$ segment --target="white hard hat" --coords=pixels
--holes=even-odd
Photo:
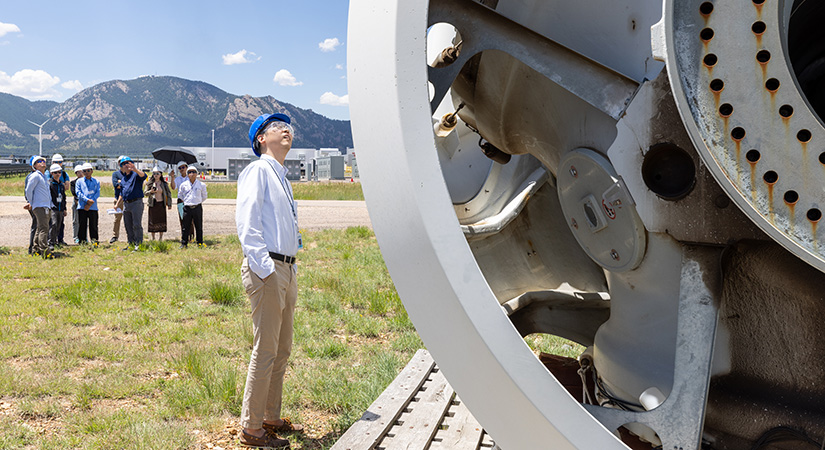
[[[62,171],[62,167],[58,164],[52,164],[49,169],[50,174],[51,173],[58,172]]]
[[[82,170],[92,170],[94,169],[92,165],[91,164],[87,162],[82,165]]]
[[[40,161],[46,162],[46,158],[45,158],[42,156],[33,156],[31,160],[31,165],[33,168],[35,164]]]
[[[193,172],[198,173],[198,171],[196,167],[194,166],[189,166],[187,170],[187,175],[189,172]]]
[[[160,166],[154,166],[152,170],[152,172],[163,173],[159,167]]]
[[[82,172],[83,169],[81,164],[79,164],[74,166],[74,171],[75,173],[80,172]]]
[[[63,162],[64,160],[61,154],[57,153],[52,156],[52,161],[53,163],[58,162]]]
[[[179,168],[183,166],[187,166],[188,165],[185,161],[181,161],[177,163],[176,168]]]

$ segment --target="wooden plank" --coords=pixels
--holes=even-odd
[[[332,446],[330,450],[368,450],[373,448],[393,425],[404,409],[426,380],[435,364],[428,351],[421,349],[414,356],[398,376],[390,385],[372,404],[357,422],[351,426],[345,434]]]
[[[426,389],[418,394],[419,400],[408,405],[410,412],[405,417],[396,435],[379,445],[387,450],[413,450],[424,449],[428,447],[453,399],[454,392],[440,370],[432,373],[431,381],[425,385]]]
[[[434,442],[429,449],[474,450],[478,449],[481,442],[484,431],[482,427],[469,411],[464,403],[457,396],[453,406],[449,411],[453,416],[444,420],[445,429],[438,431],[434,438],[439,442]]]

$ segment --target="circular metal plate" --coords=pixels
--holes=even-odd
[[[665,19],[668,74],[682,118],[702,158],[716,179],[731,198],[763,231],[799,257],[820,270],[825,270],[821,232],[817,227],[825,200],[825,170],[823,148],[825,130],[798,87],[783,44],[786,25],[782,3],[776,0],[749,0],[733,2],[665,0]]]

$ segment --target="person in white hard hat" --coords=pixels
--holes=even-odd
[[[123,199],[121,195],[121,184],[124,176],[128,173],[127,169],[123,166],[121,164],[127,156],[125,155],[120,155],[117,160],[119,170],[115,170],[112,174],[112,183],[114,190],[114,207],[115,211],[113,225],[113,236],[109,241],[110,245],[119,240],[121,224],[123,216]]]
[[[179,161],[176,166],[180,174],[176,176],[170,171],[170,188],[173,190],[177,190],[177,208],[180,228],[183,230],[184,203],[179,188],[182,183],[187,180],[187,170],[188,166],[185,161]],[[194,239],[194,230],[190,227],[189,231],[190,231],[187,241],[190,242]]]
[[[50,176],[49,184],[52,203],[51,206],[51,218],[48,245],[48,250],[46,256],[53,256],[55,247],[61,245],[61,241],[59,235],[63,228],[64,217],[67,215],[66,208],[66,204],[65,185],[62,181],[63,170],[61,166],[53,163],[49,170]]]
[[[192,166],[187,169],[187,179],[179,187],[179,194],[184,203],[184,211],[182,232],[180,248],[186,248],[190,240],[189,237],[193,228],[195,229],[198,247],[203,246],[203,227],[202,223],[203,215],[203,209],[202,204],[207,198],[207,189],[205,184],[198,179],[198,171],[196,167]]]
[[[49,176],[51,173],[51,167],[58,166],[61,173],[60,177],[59,182],[63,183],[64,192],[70,191],[70,178],[68,174],[63,170],[63,166],[64,160],[61,154],[57,153],[52,156],[52,164],[49,170]],[[66,245],[66,242],[64,240],[64,227],[61,223],[57,236],[58,240],[57,242],[61,245]],[[54,219],[54,215],[52,215],[52,220]],[[51,224],[50,229],[51,231]]]
[[[70,182],[70,190],[73,196],[72,216],[73,234],[73,242],[77,245],[79,242],[78,233],[79,229],[78,208],[78,198],[76,190],[76,185],[77,181],[83,178],[83,173],[82,164],[79,164],[74,167],[73,171],[77,177]]]
[[[82,167],[84,178],[77,181],[76,185],[76,189],[78,197],[78,205],[79,225],[78,238],[81,243],[90,243],[94,244],[98,242],[98,199],[100,195],[100,184],[96,179],[92,178],[93,170],[93,166],[89,163],[85,163]],[[87,227],[89,232],[89,239],[87,242]]]

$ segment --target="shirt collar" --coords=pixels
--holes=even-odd
[[[283,176],[286,171],[286,168],[273,157],[269,155],[264,154],[259,158],[268,162],[276,171],[279,175]]]

